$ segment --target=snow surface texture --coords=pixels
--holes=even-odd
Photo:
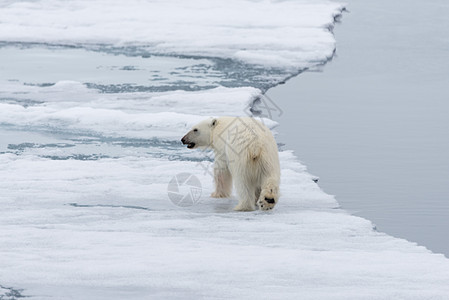
[[[93,1],[75,1],[63,2],[52,0],[25,2],[7,1],[1,4],[0,17],[2,21],[0,41],[69,44],[105,44],[117,46],[144,46],[154,53],[169,54],[207,56],[238,59],[246,62],[279,67],[298,69],[311,66],[332,56],[335,40],[327,28],[333,24],[333,17],[339,14],[343,6],[337,3],[305,0],[274,3],[267,1],[242,1],[238,0],[218,1],[201,0],[191,1],[146,1],[134,0],[126,1],[126,5],[118,1],[97,0]]]
[[[324,193],[291,151],[280,151],[282,178],[280,203],[273,212],[233,213],[236,199],[213,199],[208,197],[213,188],[210,153],[188,150],[178,140],[197,121],[213,115],[246,115],[254,101],[261,97],[261,90],[251,87],[228,88],[218,87],[195,91],[135,92],[103,93],[87,84],[90,79],[75,81],[61,79],[50,84],[29,83],[22,73],[1,80],[0,97],[0,261],[0,299],[12,299],[22,295],[37,299],[133,299],[166,298],[180,299],[219,298],[247,299],[262,298],[285,299],[448,299],[449,261],[441,255],[431,253],[423,247],[375,231],[369,221],[348,214],[340,209],[334,197]],[[146,46],[159,53],[199,55],[240,59],[270,67],[274,63],[281,67],[284,63],[299,69],[324,62],[333,51],[335,40],[325,28],[332,22],[343,6],[324,1],[269,2],[241,1],[219,2],[193,1],[176,3],[167,1],[151,2],[56,1],[12,2],[1,3],[0,41],[72,44],[87,49],[93,44]],[[202,193],[198,204],[184,208],[176,206],[168,199],[167,186],[174,176],[184,172],[193,173],[201,181]],[[271,129],[276,125],[273,121],[262,119]],[[198,80],[217,75],[211,71]]]

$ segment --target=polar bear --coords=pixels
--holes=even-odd
[[[231,196],[233,182],[237,192],[239,204],[233,209],[239,211],[254,211],[257,205],[262,210],[269,210],[274,208],[279,199],[280,168],[277,144],[270,130],[258,120],[248,117],[219,117],[205,120],[194,126],[181,140],[189,149],[200,148],[212,148],[215,154],[214,169],[215,192],[210,195],[216,198],[226,198]]]

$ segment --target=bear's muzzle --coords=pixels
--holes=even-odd
[[[187,144],[187,148],[189,148],[190,149],[195,147],[195,143],[189,141],[187,137],[187,135],[185,136],[181,139],[181,141],[183,144]]]

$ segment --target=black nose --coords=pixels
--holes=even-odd
[[[182,143],[185,144],[186,144],[186,142],[185,135],[181,140]]]

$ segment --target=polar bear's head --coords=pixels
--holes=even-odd
[[[199,123],[192,127],[192,128],[181,140],[183,144],[187,144],[187,148],[191,149],[196,148],[205,148],[211,146],[211,134],[213,129],[217,123],[217,119],[213,118],[202,121]]]

